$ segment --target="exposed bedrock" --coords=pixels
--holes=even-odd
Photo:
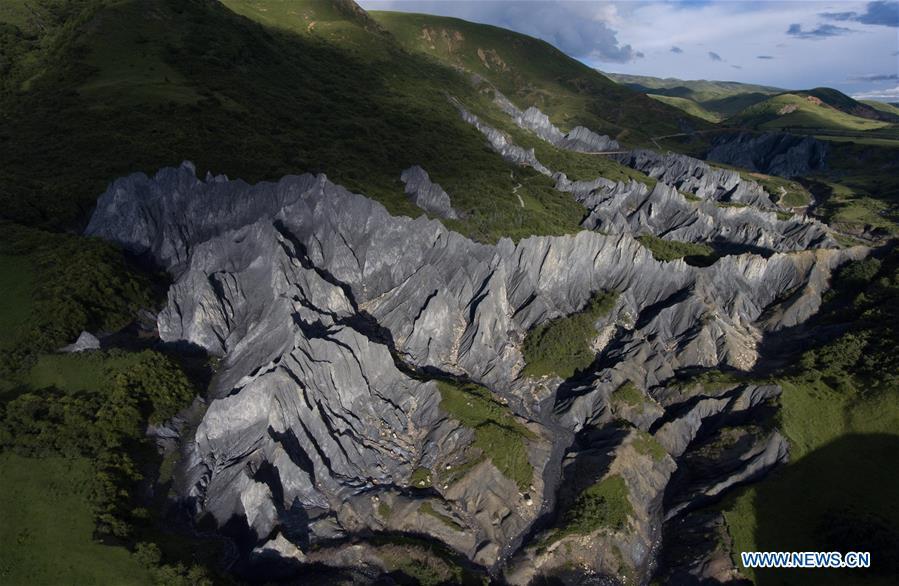
[[[419,208],[436,216],[448,219],[456,219],[460,216],[452,207],[450,197],[441,186],[431,181],[429,175],[422,167],[415,165],[403,171],[401,175],[401,179],[405,185],[405,193]]]
[[[811,137],[780,133],[757,134],[753,133],[738,133],[717,136],[712,142],[712,146],[706,156],[708,160],[740,167],[768,174],[790,177],[803,175],[825,168],[828,153],[826,143]]]
[[[593,181],[568,181],[563,174],[558,174],[556,188],[570,193],[590,211],[582,223],[583,227],[606,232],[630,232],[636,234],[648,233],[677,241],[717,244],[725,248],[736,247],[783,252],[837,246],[824,224],[812,219],[794,215],[789,220],[781,220],[775,212],[760,210],[751,206],[721,206],[712,201],[689,201],[674,188],[659,182],[652,188],[635,181],[624,183],[599,178]]]
[[[601,152],[617,150],[621,147],[616,141],[605,135],[600,135],[583,126],[577,126],[566,134],[550,122],[549,117],[537,108],[532,106],[523,111],[516,106],[501,93],[494,89],[494,103],[508,115],[512,118],[516,125],[532,132],[541,138],[563,149],[580,152]]]
[[[411,533],[442,541],[480,565],[495,568],[510,557],[535,520],[551,508],[562,457],[575,431],[581,439],[565,459],[565,468],[584,454],[611,454],[609,467],[624,476],[634,511],[624,563],[646,573],[661,520],[661,499],[674,465],[669,454],[660,459],[632,456],[634,438],[604,444],[584,430],[602,430],[622,419],[645,434],[670,405],[645,393],[687,366],[752,368],[762,334],[800,323],[817,310],[831,271],[843,261],[864,256],[864,248],[725,257],[706,269],[657,261],[630,235],[585,231],[569,236],[502,240],[494,246],[476,243],[427,218],[393,217],[378,203],[333,184],[322,175],[287,176],[278,182],[252,185],[218,176],[199,181],[190,163],[149,176],[137,174],[115,181],[100,198],[86,233],[110,239],[165,266],[175,279],[157,323],[163,341],[193,343],[222,358],[207,410],[189,446],[181,494],[226,529],[242,528],[244,540],[260,551],[284,551],[285,541],[301,548],[376,531]],[[523,443],[532,472],[530,482],[514,481],[489,459],[471,459],[475,433],[446,412],[434,376],[473,381],[488,387],[529,431]],[[545,321],[578,311],[600,289],[620,292],[614,309],[597,323],[597,359],[591,370],[572,380],[522,378],[521,342],[529,329]],[[673,418],[659,438],[673,455],[691,442],[696,418],[716,406],[706,406],[680,424]],[[629,380],[643,400],[641,405],[617,405],[613,393]],[[597,541],[597,553],[607,549],[608,535]],[[614,570],[599,562],[597,572]]]
[[[737,171],[713,167],[699,159],[676,153],[662,154],[647,150],[639,149],[615,156],[616,160],[651,177],[674,187],[680,191],[694,195],[700,199],[731,203],[740,203],[767,209],[775,209],[774,205],[761,185],[755,182],[744,180]]]
[[[518,165],[531,167],[540,173],[549,176],[553,173],[537,160],[534,149],[526,149],[515,144],[507,134],[485,123],[477,116],[466,109],[457,99],[451,98],[451,102],[458,109],[463,120],[472,125],[485,136],[491,148],[498,153],[508,162]]]

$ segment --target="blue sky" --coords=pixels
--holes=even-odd
[[[867,2],[841,1],[707,1],[685,0],[604,2],[592,0],[554,2],[539,0],[358,0],[364,8],[372,10],[396,10],[437,14],[497,25],[545,39],[577,59],[605,71],[687,79],[731,80],[795,89],[829,86],[859,97],[899,102],[899,0]]]

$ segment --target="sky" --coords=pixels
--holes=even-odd
[[[805,89],[822,86],[833,87],[859,98],[899,102],[899,0],[867,2],[807,0],[803,1],[675,0],[601,2],[594,0],[566,1],[522,0],[356,0],[366,9],[431,13],[496,25],[546,40],[573,57],[602,71],[685,79],[709,79],[747,82],[789,89]]]

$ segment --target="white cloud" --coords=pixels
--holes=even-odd
[[[849,92],[865,92],[871,83],[849,79],[861,70],[890,72],[896,70],[895,53],[899,46],[895,28],[852,21],[856,34],[828,37],[816,42],[801,41],[786,34],[791,25],[798,24],[801,31],[814,30],[827,21],[821,13],[867,12],[868,2],[821,1],[811,0],[798,2],[738,0],[702,3],[685,3],[674,1],[558,2],[510,0],[502,1],[360,0],[364,8],[429,12],[493,24],[543,38],[578,59],[606,71],[692,79],[729,79],[796,89],[828,85]],[[727,56],[719,62],[709,58],[709,52]],[[735,62],[744,66],[740,71],[731,67]],[[683,53],[672,52],[672,46],[681,49]]]
[[[878,90],[872,90],[867,92],[859,93],[852,95],[856,99],[865,99],[885,101],[899,101],[899,84],[895,87]]]

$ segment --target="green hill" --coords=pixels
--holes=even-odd
[[[622,85],[643,93],[690,101],[698,105],[704,110],[721,119],[728,117],[753,104],[765,100],[769,96],[784,92],[781,88],[728,81],[700,80],[685,80],[674,78],[659,78],[647,76],[606,73],[605,75]],[[683,109],[691,106],[686,102],[677,100],[667,102]]]
[[[795,93],[806,97],[810,96],[819,99],[825,104],[850,115],[871,120],[890,122],[899,122],[899,117],[893,115],[879,110],[856,100],[847,95],[832,88],[820,87]]]
[[[899,104],[889,103],[872,100],[859,100],[860,103],[867,105],[879,111],[899,117]]]
[[[652,98],[661,102],[682,110],[691,115],[713,123],[721,122],[720,115],[710,111],[691,99],[671,96],[648,93],[647,95]]]
[[[695,128],[704,128],[705,122],[685,115],[680,111],[617,84],[595,70],[568,56],[546,42],[518,33],[487,25],[473,23],[458,19],[421,14],[382,12],[371,12],[372,17],[393,35],[407,49],[442,63],[485,78],[508,97],[521,106],[536,106],[549,115],[553,122],[563,129],[583,125],[629,144],[649,144],[650,137],[680,132],[679,121],[684,121]]]
[[[779,94],[759,103],[750,106],[737,115],[726,120],[731,125],[763,130],[809,129],[865,131],[889,127],[889,122],[871,119],[851,114],[824,101],[812,92]]]

